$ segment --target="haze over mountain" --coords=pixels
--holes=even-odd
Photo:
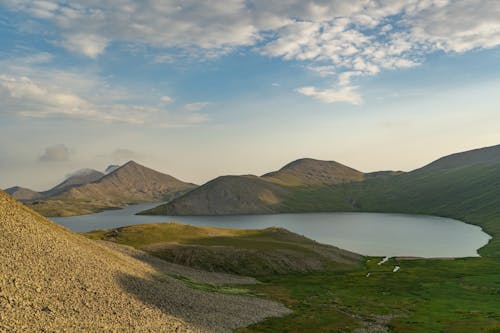
[[[27,201],[37,199],[42,197],[42,194],[38,192],[34,191],[30,189],[17,186],[16,186],[5,189],[5,192],[10,195],[17,200],[23,201]]]
[[[104,173],[91,169],[85,168],[76,171],[68,175],[65,180],[60,183],[52,188],[46,191],[38,192],[30,189],[17,186],[12,187],[5,190],[5,192],[12,196],[16,199],[22,201],[29,201],[33,200],[52,196],[74,186],[85,184],[96,181],[97,180],[104,176]]]
[[[133,161],[129,161],[120,167],[94,181],[72,186],[65,186],[40,200],[30,203],[30,207],[47,216],[63,216],[89,213],[108,208],[120,206],[131,203],[159,201],[163,200],[167,201],[188,191],[197,186],[181,181],[169,175],[164,174],[143,166]],[[87,175],[98,176],[94,172]]]
[[[45,192],[43,192],[43,196],[51,196],[64,191],[72,187],[79,185],[87,184],[98,180],[104,176],[104,173],[96,170],[85,168],[86,169],[81,169],[69,175],[67,179],[62,182],[51,189]]]
[[[238,327],[245,326],[269,316],[285,314],[289,311],[279,304],[257,298],[206,292],[193,289],[171,276],[175,273],[191,276],[201,282],[217,279],[223,283],[251,280],[243,278],[198,271],[191,268],[175,267],[150,257],[142,252],[89,240],[47,220],[0,191],[0,279],[0,331],[11,332],[58,331],[79,332],[135,331],[146,332],[229,332]]]

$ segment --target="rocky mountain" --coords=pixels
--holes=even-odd
[[[300,159],[286,165],[278,171],[272,172],[259,177],[251,175],[237,176],[225,176],[217,178],[182,196],[168,203],[144,212],[142,214],[196,215],[258,214],[275,213],[280,211],[283,204],[299,187],[307,187],[330,186],[359,181],[364,178],[364,174],[358,171],[333,161],[323,161],[311,159]]]
[[[91,213],[132,203],[159,201],[166,201],[184,194],[197,186],[193,184],[184,182],[173,177],[143,166],[133,161],[130,161],[120,167],[92,182],[80,185],[70,186],[40,200],[30,202],[29,206],[46,216],[67,216]]]
[[[30,189],[17,186],[12,187],[5,190],[5,192],[12,196],[17,200],[27,202],[52,196],[57,194],[72,187],[93,182],[101,178],[104,174],[96,170],[90,169],[82,169],[68,175],[65,180],[60,183],[52,188],[46,191],[38,192]]]
[[[170,195],[191,189],[196,185],[181,181],[169,175],[164,174],[143,166],[133,161],[129,161],[124,165],[94,182],[70,188],[53,197],[59,199],[90,200],[133,202],[162,200]]]
[[[288,309],[276,303],[252,297],[220,294],[193,289],[183,282],[170,276],[182,274],[202,283],[217,279],[223,283],[235,282],[243,278],[200,271],[177,265],[173,265],[152,257],[143,252],[114,244],[107,245],[87,239],[47,220],[0,191],[0,332],[28,332],[57,331],[80,332],[230,332],[239,327],[246,326],[267,317],[289,313]]]
[[[15,186],[5,190],[6,193],[10,195],[17,200],[24,201],[34,200],[42,197],[43,195],[42,193],[26,188],[21,187],[17,186]]]
[[[80,185],[91,183],[96,181],[103,177],[105,174],[96,170],[85,168],[86,169],[81,169],[71,174],[62,182],[51,189],[42,193],[44,197],[47,197],[55,195],[75,186]]]
[[[105,169],[105,173],[108,174],[114,171],[120,167],[120,165],[116,165],[112,164],[114,165],[110,165]]]

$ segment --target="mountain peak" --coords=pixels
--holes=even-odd
[[[364,176],[361,172],[334,161],[327,161],[310,158],[301,158],[287,164],[277,171],[266,174],[262,177],[274,179],[286,185],[309,185],[332,184],[362,180]]]

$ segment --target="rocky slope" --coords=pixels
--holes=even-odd
[[[62,182],[51,189],[47,191],[43,192],[43,196],[46,197],[55,195],[75,186],[91,183],[96,181],[103,177],[104,173],[91,169],[82,169],[73,173]]]
[[[281,315],[289,311],[276,303],[249,297],[209,293],[190,288],[181,281],[170,277],[169,268],[153,260],[143,260],[146,255],[136,251],[117,251],[73,233],[47,220],[0,191],[0,331],[11,332],[45,332],[60,331],[77,332],[227,332],[270,316]]]

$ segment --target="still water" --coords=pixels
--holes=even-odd
[[[135,224],[175,221],[191,225],[255,229],[277,226],[282,227],[325,244],[329,244],[365,255],[378,256],[454,257],[463,257],[478,256],[477,249],[485,245],[491,237],[478,227],[451,219],[431,216],[375,213],[314,213],[262,215],[214,216],[142,216],[133,214],[158,205],[158,203],[148,203],[146,204],[132,205],[120,210],[111,210],[89,215],[61,218],[50,218],[55,222],[77,232],[83,232],[98,229],[106,229]]]

